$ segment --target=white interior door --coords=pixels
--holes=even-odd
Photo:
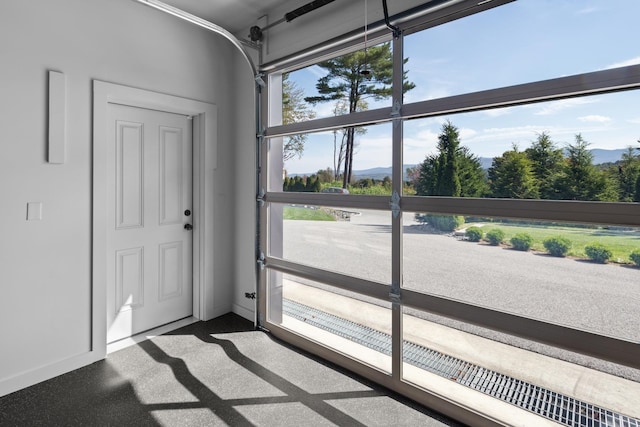
[[[192,139],[191,120],[183,115],[114,104],[108,105],[107,191],[107,343],[112,342],[191,315],[193,298],[192,269]]]

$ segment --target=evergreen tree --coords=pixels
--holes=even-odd
[[[536,140],[532,143],[531,147],[525,150],[526,155],[531,161],[532,170],[536,180],[540,199],[556,199],[558,196],[556,192],[555,184],[562,170],[564,157],[561,149],[557,147],[546,132],[539,134]]]
[[[576,134],[574,144],[569,144],[566,149],[567,156],[563,170],[557,181],[556,189],[560,199],[571,200],[600,201],[616,201],[618,197],[614,186],[605,174],[593,165],[593,155],[588,149],[589,143],[584,140],[581,134]]]
[[[479,158],[471,153],[468,147],[464,146],[459,146],[458,163],[459,170],[458,174],[461,186],[460,197],[484,197],[488,192],[488,187],[487,178],[482,166]]]
[[[319,79],[316,85],[319,95],[305,98],[306,101],[313,104],[322,102],[343,100],[348,106],[347,113],[353,113],[364,107],[363,101],[367,98],[372,98],[378,100],[390,97],[391,93],[392,74],[393,68],[391,46],[389,42],[321,62],[317,65],[326,70],[327,74]],[[351,182],[352,176],[356,128],[348,127],[344,142],[344,162],[343,189]],[[403,91],[408,91],[416,86],[412,83],[408,82],[406,69],[403,76]]]
[[[525,152],[520,152],[515,144],[512,150],[504,152],[502,156],[497,157],[493,159],[492,165],[488,172],[490,189],[493,197],[504,198],[531,199],[538,198],[539,194],[533,166],[532,162]]]
[[[636,189],[636,183],[640,174],[640,156],[635,154],[636,149],[631,146],[627,147],[627,152],[623,153],[621,160],[618,164],[616,169],[617,173],[616,174],[619,190],[619,200],[625,202],[634,201],[637,192]]]
[[[296,176],[294,180],[293,191],[299,192],[303,192],[305,189],[305,185],[306,177],[304,181],[303,182],[303,178],[299,176]]]
[[[314,186],[314,179],[317,179],[317,177],[311,176],[312,177],[307,177],[307,179],[305,185],[305,190],[303,191],[309,192],[313,192]]]
[[[437,195],[438,191],[437,190],[438,181],[437,176],[437,165],[438,155],[431,154],[426,156],[425,160],[420,164],[418,166],[418,176],[415,184],[416,194],[419,195],[428,196]]]
[[[318,177],[317,175],[316,178],[313,183],[312,191],[315,192],[320,192],[322,188],[319,175]]]
[[[442,127],[442,132],[439,137],[436,154],[428,155],[422,163],[417,166],[418,175],[415,185],[417,195],[432,195],[462,197],[480,197],[484,195],[487,187],[484,173],[478,158],[472,154],[468,148],[460,145],[458,129],[448,121]]]
[[[461,193],[461,187],[459,174],[459,167],[458,148],[460,144],[458,129],[448,121],[443,126],[442,131],[438,138],[438,150],[440,154],[437,160],[437,189],[438,195],[447,196],[459,197]]]

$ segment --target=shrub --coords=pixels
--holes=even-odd
[[[631,252],[630,257],[631,261],[633,261],[636,266],[640,267],[640,249],[636,249]]]
[[[518,233],[511,238],[510,241],[514,249],[521,251],[528,251],[531,247],[533,239],[529,234],[525,233]]]
[[[465,235],[469,241],[474,242],[478,242],[483,238],[483,234],[484,234],[480,227],[473,226],[466,229]]]
[[[442,215],[436,215],[426,214],[421,216],[416,215],[416,219],[420,222],[425,222],[434,228],[440,231],[447,232],[452,232],[463,224],[464,224],[464,217],[460,216]]]
[[[503,231],[500,229],[492,229],[486,233],[486,238],[489,242],[492,245],[497,246],[501,244],[504,239],[505,235]]]
[[[603,245],[599,243],[595,243],[586,246],[585,251],[586,255],[592,260],[599,263],[606,263],[611,256],[612,256],[612,252]]]
[[[564,237],[558,236],[556,237],[551,237],[543,241],[543,245],[550,255],[558,257],[562,257],[566,255],[571,246],[571,241]]]

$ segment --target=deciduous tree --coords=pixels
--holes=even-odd
[[[315,118],[316,114],[304,100],[304,91],[296,83],[289,80],[289,74],[283,74],[282,81],[282,102],[283,124],[289,124],[297,122],[306,121]],[[283,149],[283,160],[288,160],[296,156],[301,157],[303,153],[305,144],[307,137],[303,133],[286,137]]]

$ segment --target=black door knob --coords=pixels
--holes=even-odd
[[[185,230],[192,230],[193,228],[194,227],[190,224],[185,224],[184,227]]]

